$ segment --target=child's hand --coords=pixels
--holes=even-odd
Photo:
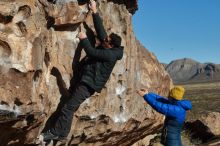
[[[142,97],[146,94],[148,94],[148,90],[146,89],[141,89],[136,92]]]

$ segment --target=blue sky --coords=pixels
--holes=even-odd
[[[136,36],[140,41],[147,49],[155,54],[160,62],[167,63],[173,60],[183,58],[191,58],[198,61],[202,63],[211,62],[220,64],[220,0],[138,0],[139,10],[135,14],[132,19],[133,19],[133,25]]]

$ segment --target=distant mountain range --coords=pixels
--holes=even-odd
[[[172,61],[168,64],[166,64],[162,63],[172,79],[174,83],[196,82],[218,81],[220,81],[220,64],[208,63],[201,63],[189,58],[183,58],[185,59],[180,59]]]

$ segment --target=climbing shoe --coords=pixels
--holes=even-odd
[[[54,140],[58,141],[62,141],[66,139],[66,137],[63,137],[55,135],[53,133],[52,134],[50,130],[47,131],[41,134],[43,137],[43,141],[47,142],[46,141]]]

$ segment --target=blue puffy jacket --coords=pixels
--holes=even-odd
[[[144,95],[144,98],[147,103],[158,112],[166,116],[166,121],[165,119],[164,126],[162,136],[162,143],[166,146],[182,146],[181,141],[181,131],[183,124],[185,120],[186,112],[187,110],[191,110],[192,108],[191,102],[188,100],[171,100],[163,97],[154,93],[151,93]]]

